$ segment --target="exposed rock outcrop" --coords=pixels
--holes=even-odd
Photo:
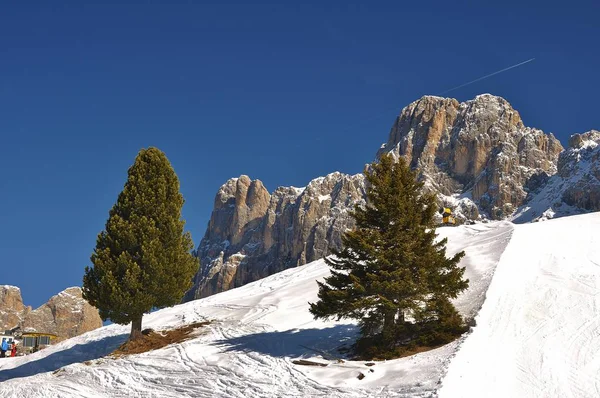
[[[22,330],[35,331],[54,334],[58,336],[58,341],[78,335],[102,326],[102,321],[96,308],[92,307],[82,296],[81,288],[73,287],[66,289],[53,297],[46,303],[34,310],[29,306],[24,306],[19,288],[8,286],[0,287],[0,312],[2,316],[0,326],[2,330],[20,326]]]
[[[572,147],[568,150],[561,154],[558,164],[558,174],[564,179],[571,180],[562,195],[562,200],[568,205],[589,211],[600,211],[600,131],[593,130],[583,134],[576,134],[572,136],[569,143]],[[575,182],[575,177],[578,177]]]
[[[600,133],[596,131],[571,137],[571,149],[559,156],[564,149],[554,136],[524,125],[518,112],[503,98],[485,94],[463,104],[454,99],[426,96],[404,108],[393,125],[387,142],[377,151],[377,156],[386,153],[405,157],[413,168],[418,169],[426,189],[436,193],[441,204],[452,206],[458,218],[474,220],[483,218],[498,219],[510,217],[522,205],[518,216],[539,217],[542,212],[549,217],[560,205],[563,213],[579,212],[583,209],[600,210],[600,168],[596,143],[600,143]],[[208,228],[197,252],[202,264],[193,288],[185,297],[186,301],[206,296],[244,284],[290,267],[300,265],[329,254],[328,247],[340,247],[343,232],[354,225],[347,212],[355,203],[364,203],[364,181],[361,175],[351,176],[335,173],[313,180],[304,190],[295,188],[279,188],[270,195],[259,180],[252,181],[246,176],[230,180],[219,190]],[[566,177],[577,174],[577,178]]]
[[[461,195],[468,197],[477,205],[478,211],[486,213],[489,218],[500,219],[509,215],[525,201],[529,192],[540,188],[548,178],[557,171],[556,164],[559,154],[563,149],[559,141],[551,134],[547,135],[540,130],[524,126],[518,112],[503,98],[486,94],[478,96],[473,100],[461,103],[454,99],[426,96],[404,108],[391,130],[387,143],[379,150],[378,155],[388,152],[406,158],[413,168],[418,168],[429,189],[446,196]],[[471,207],[469,219],[476,214]]]
[[[521,208],[514,218],[514,222],[524,222],[535,221],[593,211],[600,211],[600,131],[593,130],[586,133],[572,135],[569,140],[569,148],[560,154],[557,166],[558,172],[553,176],[549,180],[539,192],[532,196],[530,200]]]
[[[0,332],[17,325],[22,321],[22,317],[26,310],[26,308],[23,303],[20,289],[14,286],[4,285],[0,287]]]
[[[310,182],[306,188],[279,187],[271,195],[259,180],[251,180],[247,176],[231,179],[222,186],[216,196],[214,209],[205,235],[197,251],[202,266],[195,279],[194,287],[187,293],[184,300],[188,301],[242,285],[288,268],[306,263],[328,255],[331,248],[341,248],[341,234],[353,225],[353,220],[348,213],[357,203],[364,203],[364,179],[362,175],[351,176],[340,173],[332,173],[325,177],[318,178]]]

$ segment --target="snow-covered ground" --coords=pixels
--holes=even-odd
[[[468,318],[474,316],[482,305],[474,331],[458,341],[433,351],[369,366],[361,361],[335,362],[336,347],[351,343],[356,336],[356,327],[350,322],[314,321],[308,311],[308,303],[316,300],[317,287],[315,281],[327,275],[328,269],[322,260],[285,271],[237,289],[153,313],[144,317],[144,326],[160,330],[208,319],[214,322],[199,330],[196,338],[155,351],[118,359],[104,358],[127,338],[129,327],[111,325],[63,342],[27,357],[0,359],[0,397],[294,397],[424,397],[438,395],[453,397],[476,396],[550,396],[579,397],[596,396],[600,369],[599,305],[600,271],[600,235],[594,234],[600,226],[600,213],[548,221],[534,225],[517,225],[505,222],[439,229],[440,236],[449,238],[449,255],[465,248],[467,255],[463,260],[471,286],[455,303]],[[326,368],[292,364],[296,357],[327,363]],[[331,353],[324,358],[316,350]]]
[[[510,243],[503,254],[487,294],[487,298],[477,318],[477,326],[464,342],[450,365],[439,394],[442,397],[600,397],[600,233],[600,212],[587,215],[573,216],[537,223],[516,226]]]

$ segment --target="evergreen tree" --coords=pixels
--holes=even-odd
[[[383,155],[378,162],[364,169],[367,182],[367,203],[365,207],[357,206],[352,214],[356,222],[355,229],[344,234],[342,251],[333,250],[334,256],[325,259],[333,274],[319,283],[319,301],[310,304],[310,311],[316,319],[333,317],[358,319],[361,335],[355,346],[357,353],[363,357],[394,357],[416,346],[434,346],[449,342],[465,330],[463,320],[449,300],[468,287],[468,280],[463,280],[464,269],[457,266],[464,253],[459,253],[450,258],[445,257],[447,239],[436,241],[434,214],[436,210],[435,196],[423,193],[421,184],[402,156],[396,163],[391,155]]]
[[[199,267],[199,260],[191,254],[193,243],[189,232],[184,232],[185,221],[180,218],[184,199],[179,190],[179,180],[165,154],[157,148],[151,147],[140,151],[128,172],[128,179],[109,215],[105,228],[98,236],[96,246],[91,257],[92,267],[86,267],[83,282],[83,296],[89,303],[97,308],[103,320],[111,319],[114,323],[125,324],[132,322],[130,340],[141,336],[143,314],[155,308],[161,308],[177,304],[192,284],[192,280]]]

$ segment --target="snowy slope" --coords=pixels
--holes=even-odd
[[[462,313],[470,317],[476,315],[477,326],[461,340],[430,352],[368,366],[363,362],[340,362],[324,358],[307,347],[335,354],[335,348],[353,341],[357,330],[351,323],[314,321],[308,312],[308,302],[316,299],[316,281],[329,273],[322,261],[291,269],[236,289],[154,313],[145,317],[144,327],[165,329],[207,319],[213,320],[212,324],[200,330],[196,338],[155,351],[119,359],[103,358],[127,338],[128,327],[112,325],[63,342],[27,357],[0,359],[0,397],[311,397],[498,397],[600,397],[600,234],[600,212],[517,226],[504,222],[439,229],[440,236],[449,238],[449,255],[463,248],[468,252],[463,261],[472,286],[455,302]],[[292,364],[294,357],[329,363],[327,367],[311,367]],[[356,377],[361,373],[366,376],[361,380]]]
[[[558,173],[550,177],[548,181],[539,192],[534,195],[526,204],[520,207],[512,217],[512,221],[516,223],[524,223],[534,221],[543,221],[549,219],[585,213],[596,207],[590,203],[584,208],[578,208],[576,202],[585,203],[584,198],[597,198],[600,185],[600,171],[599,167],[600,151],[600,132],[592,131],[581,135],[574,135],[583,139],[575,147],[569,148],[560,155],[558,166]]]
[[[510,243],[503,254],[487,294],[487,298],[477,318],[477,326],[464,342],[449,367],[447,375],[439,392],[441,397],[600,397],[600,233],[600,212],[587,215],[573,216],[545,222],[516,226]]]
[[[298,397],[317,396],[340,397],[425,397],[433,394],[459,344],[454,343],[436,350],[367,367],[364,362],[326,360],[307,347],[336,354],[335,348],[352,342],[356,335],[356,327],[351,323],[314,321],[308,311],[308,302],[316,301],[317,285],[314,281],[328,275],[328,268],[321,260],[310,264],[285,271],[239,288],[147,315],[144,319],[144,328],[165,329],[207,319],[213,320],[212,324],[200,330],[197,338],[148,353],[117,359],[103,358],[127,338],[128,327],[111,325],[55,345],[30,356],[0,360],[0,397],[108,397],[128,396],[179,397]],[[467,255],[463,261],[472,286],[456,303],[466,316],[473,316],[482,304],[496,265],[509,240],[513,227],[509,222],[439,229],[440,236],[449,238],[449,255],[465,248]],[[330,364],[326,367],[312,367],[292,364],[291,359],[303,357]],[[361,381],[356,377],[361,373],[366,376]]]

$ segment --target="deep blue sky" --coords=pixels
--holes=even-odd
[[[82,1],[2,2],[0,12],[0,284],[20,285],[26,303],[35,307],[68,286],[81,285],[82,274],[109,211],[125,181],[128,168],[140,147],[156,146],[165,151],[180,178],[186,202],[184,214],[196,245],[203,236],[217,188],[230,177],[246,174],[262,180],[270,191],[281,185],[303,186],[311,179],[333,171],[357,173],[372,159],[400,109],[425,94],[434,94],[535,56],[536,61],[448,94],[462,101],[486,92],[506,97],[520,112],[526,125],[552,132],[565,144],[569,134],[599,127],[600,8],[593,1],[559,7],[547,2],[479,2],[468,5],[463,2],[304,2],[246,4],[218,1],[213,3],[164,1],[116,2],[100,4]]]

